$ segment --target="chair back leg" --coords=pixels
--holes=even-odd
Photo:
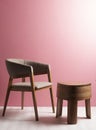
[[[21,108],[23,111],[24,105],[24,92],[22,90],[21,95]]]
[[[55,113],[54,103],[53,96],[52,88],[50,88],[50,93],[52,106],[53,113]]]

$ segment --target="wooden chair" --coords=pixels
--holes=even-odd
[[[32,92],[33,102],[34,106],[35,116],[36,121],[38,121],[39,120],[38,113],[36,98],[35,92],[39,90],[45,89],[48,88],[50,92],[51,101],[52,105],[53,112],[55,112],[54,105],[53,97],[52,86],[51,76],[50,67],[48,64],[39,63],[25,60],[21,59],[7,59],[6,61],[6,65],[9,75],[9,79],[7,91],[5,101],[4,107],[2,115],[3,117],[5,114],[6,109],[9,96],[11,91],[21,91],[22,93],[22,103],[21,105],[23,110],[24,98],[24,93],[25,91],[30,92]],[[43,74],[47,74],[48,78],[48,81],[44,82],[35,82],[34,80],[34,76],[37,75],[41,75]],[[20,79],[19,78],[23,80],[20,80],[20,82],[17,80],[19,82],[13,81],[16,79]],[[27,81],[25,80],[27,77]],[[45,98],[44,100],[46,101]],[[29,81],[28,79],[29,77]]]

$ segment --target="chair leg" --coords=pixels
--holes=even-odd
[[[10,92],[9,88],[8,88],[5,101],[4,107],[2,115],[3,117],[5,114],[5,113],[8,101],[10,93]]]
[[[22,91],[21,94],[21,108],[23,111],[24,105],[24,91]],[[25,78],[22,78],[22,82],[25,82]]]
[[[54,104],[53,95],[52,88],[50,88],[50,93],[52,106],[53,113],[55,113],[55,109]]]
[[[21,95],[21,108],[23,111],[24,105],[24,92],[22,90]]]
[[[86,113],[87,118],[91,118],[91,110],[90,103],[90,99],[86,99],[85,101]]]
[[[34,89],[32,92],[33,102],[34,106],[35,116],[36,121],[38,121],[39,120],[37,107],[36,99]]]

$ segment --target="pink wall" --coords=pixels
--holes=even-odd
[[[48,63],[51,65],[52,71],[54,95],[55,102],[56,104],[56,85],[58,81],[69,82],[78,82],[87,81],[92,83],[92,97],[91,104],[94,105],[96,104],[96,84],[95,80],[96,74],[96,2],[93,0],[36,0],[0,0],[0,105],[3,105],[5,97],[8,79],[8,76],[5,65],[5,59],[11,57],[29,59],[42,62]],[[41,93],[37,92],[38,100],[38,105],[43,106],[45,105],[49,107],[50,103],[47,90],[46,90]],[[20,94],[16,94],[16,96],[13,92],[10,96],[9,105],[20,105]],[[25,99],[25,105],[31,105],[32,103],[31,94],[27,97],[28,94],[26,92]],[[42,100],[45,95],[46,101]],[[82,101],[80,104],[84,104]]]

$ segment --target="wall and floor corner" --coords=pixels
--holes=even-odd
[[[64,82],[80,82],[87,81],[92,83],[92,98],[91,102],[92,106],[95,106],[96,102],[96,62],[96,2],[93,0],[53,0],[0,0],[0,105],[2,106],[4,103],[8,79],[8,75],[6,69],[5,63],[5,59],[12,57],[19,58],[30,59],[34,61],[38,61],[48,63],[51,65],[52,73],[53,85],[55,104],[56,102],[56,88],[57,82],[63,81]],[[38,106],[49,106],[50,104],[47,90],[44,94],[44,92],[37,93],[38,99]],[[10,97],[9,105],[20,105],[20,93],[16,94],[12,93]],[[25,105],[32,105],[31,93],[28,97],[26,92],[25,99]],[[41,99],[45,96],[46,102]],[[83,101],[79,104],[83,105]]]

